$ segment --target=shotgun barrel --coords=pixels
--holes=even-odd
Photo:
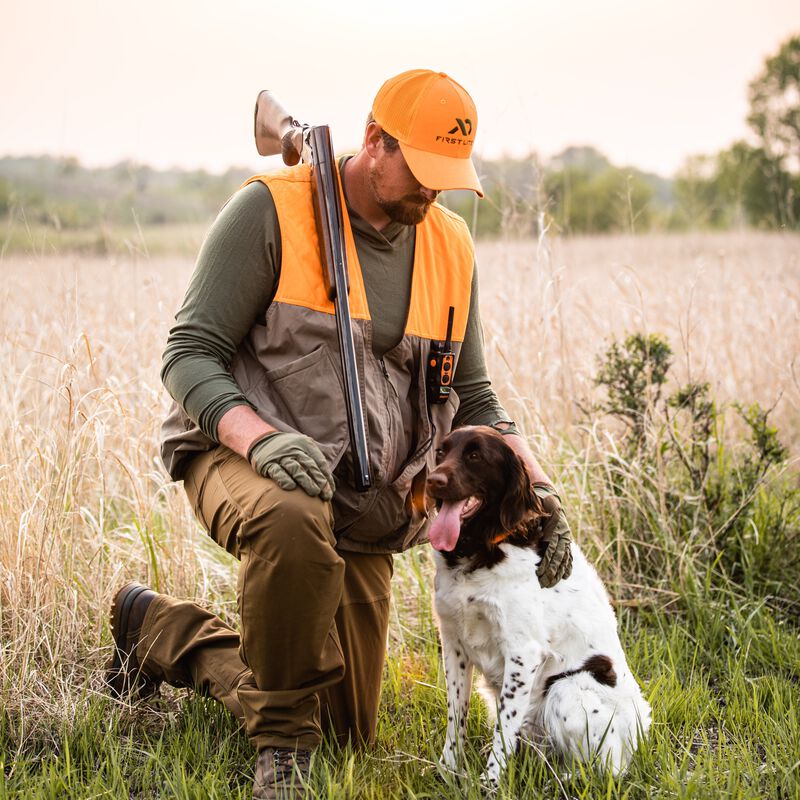
[[[312,155],[312,185],[315,216],[328,296],[334,303],[344,383],[344,389],[356,489],[363,492],[372,486],[368,456],[366,431],[349,306],[349,280],[346,259],[343,216],[338,172],[336,167],[329,127],[325,124],[309,128],[309,142]]]
[[[366,428],[349,307],[349,278],[347,266],[340,187],[329,127],[325,125],[307,126],[294,119],[270,91],[264,90],[257,97],[254,118],[254,128],[257,150],[262,155],[281,155],[286,165],[293,166],[303,159],[311,162],[314,215],[320,245],[326,291],[334,304],[343,378],[346,409],[356,489],[363,492],[372,487],[368,456]]]

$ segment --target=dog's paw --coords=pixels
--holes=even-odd
[[[480,785],[487,794],[493,794],[497,792],[499,788],[499,777],[492,774],[485,770],[480,777]]]
[[[501,768],[494,756],[490,756],[486,768],[480,776],[481,785],[489,792],[495,793],[499,787]]]

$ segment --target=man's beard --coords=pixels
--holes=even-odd
[[[377,186],[376,174],[372,170],[369,174],[369,180],[376,203],[387,217],[393,222],[408,226],[417,225],[423,221],[430,207],[434,201],[415,193],[406,195],[398,200],[387,200],[381,194]]]
[[[424,219],[433,201],[429,201],[425,200],[420,202],[417,198],[410,197],[406,197],[396,201],[386,201],[378,198],[378,204],[381,209],[391,221],[408,226],[413,226],[421,223]]]

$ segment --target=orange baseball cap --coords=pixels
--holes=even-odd
[[[400,149],[414,176],[424,187],[437,190],[464,189],[475,191],[480,197],[485,196],[470,156],[477,127],[477,113],[475,105],[467,91],[445,73],[422,69],[417,69],[404,72],[386,81],[376,95],[372,108],[373,119],[399,142]]]

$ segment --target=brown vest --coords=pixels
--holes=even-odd
[[[258,414],[277,429],[304,433],[317,441],[337,480],[333,502],[336,535],[340,548],[364,552],[398,552],[423,540],[428,516],[424,500],[424,483],[437,441],[448,433],[459,402],[453,391],[447,403],[428,407],[425,394],[425,369],[431,341],[445,339],[449,306],[455,307],[452,339],[457,362],[467,323],[474,260],[473,245],[464,220],[436,203],[416,231],[410,303],[403,339],[379,360],[372,352],[372,324],[352,230],[345,213],[345,236],[350,284],[349,300],[365,417],[373,488],[362,494],[353,489],[353,475],[334,309],[325,292],[311,197],[310,168],[304,165],[249,179],[265,182],[273,197],[280,227],[282,259],[278,286],[272,302],[241,343],[231,365],[232,376]],[[176,404],[162,428],[162,457],[173,479],[180,479],[187,456],[212,447],[216,444],[203,434]]]

